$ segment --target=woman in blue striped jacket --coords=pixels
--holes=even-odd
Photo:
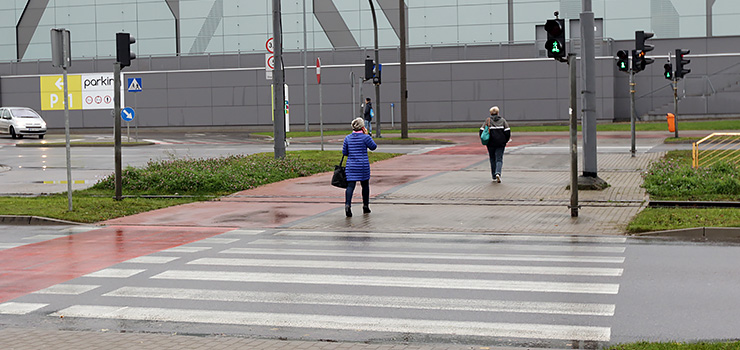
[[[369,196],[370,190],[369,186],[370,172],[370,166],[368,156],[367,149],[376,150],[377,146],[365,127],[363,118],[356,118],[351,122],[353,132],[344,138],[342,153],[347,156],[346,169],[346,176],[348,184],[345,195],[345,213],[347,217],[352,217],[351,203],[357,180],[360,181],[362,188],[363,213],[367,214],[371,212],[369,206]]]

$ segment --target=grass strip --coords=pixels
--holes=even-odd
[[[341,158],[341,151],[288,151],[284,159],[274,159],[273,153],[265,153],[215,158],[179,159],[151,161],[141,168],[126,167],[122,177],[123,195],[193,196],[185,198],[126,198],[121,201],[114,201],[114,174],[110,175],[88,189],[75,191],[73,195],[73,211],[68,211],[67,198],[66,193],[36,197],[0,197],[0,215],[28,215],[46,217],[85,223],[91,223],[181,204],[210,199],[214,196],[220,196],[291,178],[306,176],[331,171]],[[370,152],[369,159],[373,162],[391,158],[400,155],[396,153],[382,153]]]
[[[667,342],[639,342],[627,344],[622,344],[612,345],[604,348],[604,350],[740,350],[740,342],[735,341],[733,342],[705,342],[689,343]]]
[[[631,233],[635,233],[699,227],[740,227],[740,209],[732,208],[646,208],[635,217],[627,226],[627,231]]]

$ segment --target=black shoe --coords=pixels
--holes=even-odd
[[[369,207],[370,206],[363,206],[363,213],[367,214],[371,213],[371,211]]]
[[[352,214],[351,207],[347,205],[345,205],[345,213],[347,217],[352,217]]]

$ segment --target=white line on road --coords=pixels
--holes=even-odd
[[[153,264],[165,264],[180,258],[176,257],[172,257],[152,256],[143,256],[135,258],[125,261],[125,263],[132,263]]]
[[[467,299],[429,298],[333,294],[265,292],[171,288],[123,287],[103,295],[113,297],[150,298],[215,301],[249,303],[303,304],[321,305],[358,306],[403,309],[453,310],[468,311],[555,314],[570,315],[605,316],[614,316],[615,304],[543,302]]]
[[[395,253],[375,252],[365,252],[334,250],[320,250],[249,248],[231,248],[218,252],[224,254],[263,255],[317,256],[338,257],[394,258],[395,259],[415,259],[470,260],[517,261],[540,262],[561,262],[594,263],[623,264],[625,260],[625,257],[609,256],[590,256],[586,255],[582,256],[568,255],[535,255],[501,254],[435,254],[412,252]]]
[[[70,295],[78,295],[100,287],[99,285],[89,285],[67,284],[59,284],[43,289],[34,292],[34,294],[47,294]]]
[[[195,265],[228,266],[277,267],[337,269],[367,270],[405,271],[476,273],[548,275],[581,276],[598,276],[617,277],[622,275],[623,269],[619,268],[564,267],[537,266],[479,265],[417,263],[344,261],[291,260],[251,259],[229,258],[201,258],[187,263]]]
[[[127,278],[135,275],[142,272],[147,271],[143,269],[126,269],[108,268],[102,270],[85,275],[84,277],[109,278]]]
[[[7,302],[0,304],[0,314],[19,315],[24,315],[44,307],[49,304],[32,303]]]
[[[465,243],[447,242],[443,244],[438,243],[416,242],[379,242],[374,240],[362,241],[320,241],[298,240],[264,239],[259,239],[248,244],[252,245],[306,246],[343,247],[389,248],[404,251],[415,248],[427,248],[432,249],[436,248],[455,249],[468,249],[474,246],[480,247],[484,245],[488,249],[527,251],[542,251],[565,252],[592,253],[625,253],[625,247],[611,246],[575,245],[556,245],[512,244],[490,243],[486,244],[473,242],[469,243]]]
[[[469,336],[519,338],[610,341],[610,328],[605,327],[535,324],[468,322],[460,322],[441,320],[400,319],[306,314],[285,314],[250,312],[130,307],[79,305],[74,305],[51,314],[52,317],[76,317],[125,320],[161,321],[216,324],[249,325],[273,327],[288,327],[372,331],[377,332],[427,334],[452,334]]]
[[[399,287],[420,288],[513,291],[536,292],[572,293],[618,294],[619,284],[601,283],[547,282],[537,281],[499,280],[486,280],[464,279],[401,277],[383,276],[372,276],[364,275],[360,276],[342,275],[265,273],[214,271],[169,270],[152,277],[152,279],[188,280],[238,282],[317,284],[360,286]]]
[[[290,236],[343,237],[370,237],[374,239],[399,238],[406,239],[458,240],[485,241],[526,241],[559,242],[579,244],[581,243],[622,244],[628,240],[624,237],[602,237],[580,236],[537,235],[490,234],[419,234],[374,232],[370,233],[348,232],[331,232],[309,231],[286,231],[275,233],[276,236]]]
[[[178,246],[180,247],[175,247],[161,251],[161,252],[168,253],[195,253],[211,249],[211,247],[188,246]]]

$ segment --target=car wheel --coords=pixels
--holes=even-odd
[[[15,132],[14,128],[11,126],[9,130],[9,132],[11,136],[12,139],[16,139],[18,136]]]
[[[45,135],[43,134],[42,134],[38,135],[39,140],[40,139],[43,139]]]

